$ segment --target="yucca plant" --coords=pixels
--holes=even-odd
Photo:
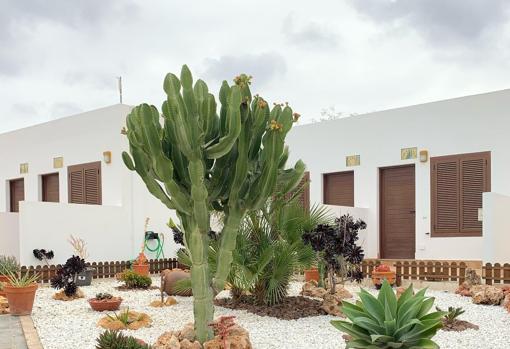
[[[17,260],[14,256],[6,256],[0,255],[0,275],[7,275],[10,273],[15,273],[19,272],[20,268],[20,266]]]
[[[29,286],[38,281],[40,274],[34,274],[32,275],[28,273],[23,274],[19,273],[15,273],[9,272],[8,271],[7,276],[11,286],[17,288],[23,288]]]
[[[343,302],[341,309],[350,321],[339,320],[331,321],[333,326],[352,337],[347,343],[346,348],[358,348],[383,349],[390,348],[413,349],[435,349],[440,347],[430,339],[435,335],[438,329],[442,327],[442,319],[445,313],[440,311],[430,312],[436,299],[425,296],[426,288],[414,294],[412,285],[408,287],[398,300],[393,290],[385,279],[377,297],[362,289],[359,295],[361,300],[354,304]]]

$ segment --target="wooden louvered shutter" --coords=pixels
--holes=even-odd
[[[431,158],[431,196],[432,210],[433,234],[455,234],[459,232],[459,163],[457,157],[441,157],[439,158]]]
[[[102,202],[101,179],[101,162],[94,162],[92,163],[69,166],[68,169],[68,193],[69,203],[86,204],[91,204],[100,205]]]
[[[354,207],[354,171],[349,171],[347,172],[329,173],[323,175],[323,200],[324,204]]]
[[[490,190],[490,152],[464,154],[431,158],[431,200],[432,236],[480,236],[482,232],[482,222],[478,221],[478,209],[482,208],[482,193]]]
[[[490,191],[490,175],[489,166],[490,154],[486,153],[478,154],[467,154],[459,159],[460,167],[460,233],[482,233],[482,222],[478,220],[478,209],[482,207],[482,196],[483,192]]]

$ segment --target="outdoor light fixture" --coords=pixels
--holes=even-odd
[[[428,151],[426,150],[422,150],[419,152],[419,156],[420,162],[423,162],[424,163],[428,161]]]
[[[111,158],[111,151],[107,151],[103,152],[103,159],[106,164],[110,164],[112,159]]]

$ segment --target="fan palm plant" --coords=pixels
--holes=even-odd
[[[335,219],[325,206],[315,205],[308,211],[304,209],[297,199],[302,187],[289,196],[278,193],[259,210],[249,212],[241,224],[233,255],[232,267],[228,279],[233,297],[237,298],[244,293],[253,294],[257,303],[271,305],[279,303],[286,297],[288,287],[294,272],[307,268],[315,262],[316,255],[311,246],[304,243],[302,237],[303,233],[314,229],[317,225],[332,223]],[[209,260],[211,272],[214,272],[218,241],[214,239],[214,234],[210,234]],[[179,262],[185,265],[190,263],[189,254],[183,249],[178,252]],[[190,285],[189,281],[177,282],[176,289],[183,290],[189,289]]]

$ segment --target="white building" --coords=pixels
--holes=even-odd
[[[394,259],[410,258],[425,259],[481,260],[485,262],[508,262],[510,255],[510,170],[510,89],[489,93],[446,100],[317,123],[293,128],[287,139],[291,152],[290,161],[300,158],[306,163],[310,176],[310,201],[329,203],[345,206],[334,210],[341,212],[349,212],[366,220],[369,229],[362,236],[367,256]],[[359,165],[347,166],[347,156],[353,165],[359,160]],[[420,153],[425,157],[421,162]]]
[[[166,235],[165,256],[174,257],[176,248],[166,223],[170,215],[169,210],[148,193],[143,183],[135,173],[126,169],[121,158],[122,151],[127,149],[127,140],[121,131],[131,107],[120,104],[64,118],[6,133],[0,135],[0,219],[0,254],[16,255],[24,266],[38,264],[32,253],[33,249],[52,249],[55,254],[54,263],[64,262],[73,252],[67,240],[70,234],[84,239],[88,243],[89,261],[115,261],[135,259],[143,242],[145,217],[151,217],[149,229]],[[70,202],[86,202],[90,204],[76,204]],[[110,162],[105,161],[108,156],[112,157]],[[155,257],[149,253],[148,258]]]
[[[308,196],[311,202],[333,204],[336,214],[348,212],[365,220],[369,228],[361,235],[367,257],[472,260],[488,262],[508,262],[510,223],[504,218],[510,211],[510,119],[507,115],[510,102],[510,90],[496,92],[419,105],[294,127],[288,137],[292,162],[300,157],[307,165],[311,181]],[[70,234],[84,238],[88,244],[91,261],[124,260],[136,257],[143,239],[145,217],[151,217],[149,229],[166,235],[165,256],[174,256],[176,247],[166,224],[171,213],[157,200],[150,195],[136,174],[127,170],[121,159],[121,152],[127,148],[127,140],[120,132],[131,107],[124,105],[114,105],[0,135],[0,254],[16,255],[24,265],[38,264],[31,251],[37,247],[55,251],[55,262],[62,263],[72,252],[67,240]]]

